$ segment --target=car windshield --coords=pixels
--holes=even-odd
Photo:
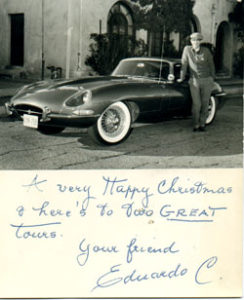
[[[167,79],[169,72],[169,65],[167,62],[163,62],[150,60],[125,60],[120,62],[120,63],[117,67],[112,74],[114,76],[131,76],[142,77],[159,78],[159,77],[163,80],[167,80]],[[161,72],[161,77],[160,74],[160,70]]]

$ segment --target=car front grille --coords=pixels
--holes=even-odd
[[[42,109],[41,108],[30,105],[16,105],[15,107],[15,111],[16,111],[18,115],[23,116],[24,114],[35,115],[39,117],[40,119],[43,113]]]

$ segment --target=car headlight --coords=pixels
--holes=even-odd
[[[87,90],[83,95],[83,99],[84,103],[86,103],[90,101],[91,99],[91,95],[92,97],[91,91]]]
[[[73,107],[79,106],[90,101],[92,96],[92,94],[90,90],[86,90],[88,91],[80,91],[74,95],[69,98],[65,103],[66,106]]]

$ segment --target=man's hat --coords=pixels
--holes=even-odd
[[[191,34],[190,37],[192,40],[203,40],[203,35],[202,34],[198,32],[195,32]]]

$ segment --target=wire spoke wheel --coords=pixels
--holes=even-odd
[[[120,102],[116,102],[109,106],[102,114],[93,128],[93,133],[95,133],[96,140],[105,144],[116,144],[121,142],[126,139],[129,135],[131,131],[131,114],[129,108],[124,103]]]

